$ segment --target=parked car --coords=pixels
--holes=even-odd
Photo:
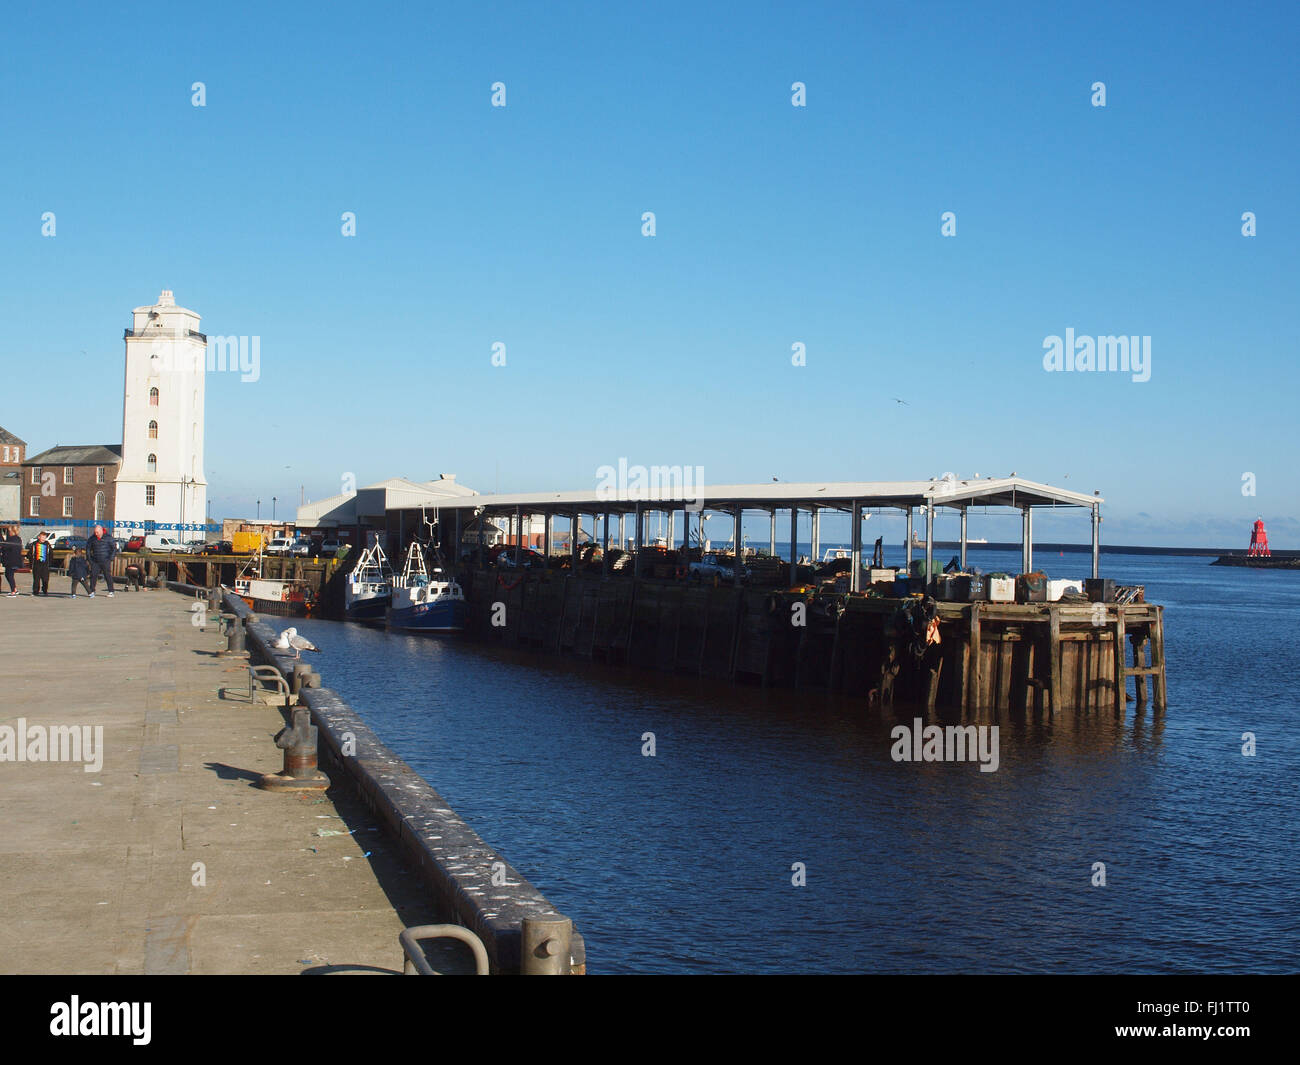
[[[336,556],[342,545],[338,540],[324,540],[320,545],[318,557],[323,558],[332,558]]]
[[[124,549],[129,552],[139,552],[145,549],[145,535],[137,535],[129,538],[126,542]]]
[[[296,540],[292,544],[289,552],[292,556],[299,557],[310,557],[312,550],[312,540]]]
[[[277,537],[269,541],[263,550],[264,554],[271,556],[289,556],[292,552],[294,544],[294,540],[282,537]]]
[[[232,540],[221,540],[204,544],[195,551],[195,554],[204,555],[232,555],[234,552]]]
[[[146,534],[142,550],[151,552],[168,553],[186,553],[184,546],[174,538],[160,534]]]
[[[722,580],[733,580],[735,575],[734,562],[731,556],[722,556],[715,552],[705,552],[699,561],[692,561],[689,566],[689,574],[692,579],[703,580],[710,580],[716,577]],[[749,575],[747,568],[742,564],[740,568],[740,577],[744,581]]]
[[[84,549],[86,545],[86,538],[77,536],[61,536],[55,540],[52,546],[52,550],[67,550],[71,551],[80,548]]]
[[[119,553],[128,550],[128,539],[120,537],[113,537],[116,547],[116,548]]]
[[[541,554],[529,548],[521,548],[518,569],[543,568],[545,561]],[[516,568],[514,546],[508,546],[499,552],[493,563],[500,568],[512,569]]]

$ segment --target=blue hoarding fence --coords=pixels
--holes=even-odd
[[[145,533],[164,532],[209,532],[222,530],[220,524],[189,523],[158,523],[150,521],[140,522],[125,521],[72,519],[56,520],[26,518],[21,520],[23,526],[42,526],[54,528],[72,527],[93,529],[97,525],[101,525],[107,530],[114,530],[119,527],[125,530],[143,529]]]

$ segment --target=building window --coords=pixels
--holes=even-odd
[[[151,420],[148,426],[148,437],[151,439],[158,439],[158,422]]]
[[[66,518],[71,518],[73,515],[73,496],[64,496],[63,499],[62,516]]]
[[[10,447],[7,445],[5,445],[3,451],[4,457],[3,461],[7,463],[10,461]]]
[[[94,516],[97,521],[102,520],[106,518],[106,498],[105,493],[101,491],[96,493],[94,505]]]
[[[155,506],[155,494],[156,490],[154,485],[145,485],[145,504],[148,506]]]
[[[156,473],[157,467],[157,462],[156,455],[152,453],[148,455],[146,463],[146,471],[152,473]]]
[[[34,517],[40,517],[40,497],[38,496],[34,495],[30,497],[29,504],[29,516]]]
[[[37,467],[33,466],[32,469],[31,483],[34,485],[39,485],[41,478],[41,467]]]
[[[63,473],[65,485],[70,485],[74,483],[74,467],[66,466],[65,465]]]
[[[96,473],[96,484],[102,484],[106,483],[105,478],[105,468],[102,466],[98,466]]]
[[[150,388],[149,397],[149,405],[153,407],[158,407],[160,393],[157,387]]]

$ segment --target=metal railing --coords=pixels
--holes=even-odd
[[[468,944],[474,954],[477,976],[489,975],[489,961],[485,946],[474,932],[459,925],[447,924],[412,926],[399,933],[399,941],[404,952],[403,975],[410,975],[413,968],[418,975],[440,975],[429,963],[420,944],[421,940],[452,939]]]
[[[124,331],[124,339],[155,337],[160,339],[175,338],[179,334],[158,330],[153,331],[145,330],[136,331],[127,327]],[[207,345],[207,335],[195,330],[187,330],[179,336],[196,339]]]
[[[258,688],[257,681],[274,681],[279,694],[283,696],[287,705],[291,702],[292,694],[289,685],[276,666],[268,665],[249,665],[249,702],[253,702]]]

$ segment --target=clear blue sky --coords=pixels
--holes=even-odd
[[[121,440],[122,335],[132,309],[170,287],[211,334],[261,336],[261,380],[209,380],[206,466],[215,517],[333,494],[348,472],[362,485],[394,473],[420,479],[451,471],[480,491],[587,488],[605,463],[703,465],[707,482],[884,479],[1011,472],[1105,496],[1109,542],[1242,543],[1261,514],[1277,546],[1300,547],[1297,464],[1298,25],[1296,5],[674,5],[286,5],[9,7],[0,52],[0,305],[1,425],[40,447]],[[1066,332],[1152,336],[1152,379],[1043,371],[1043,339]],[[1045,517],[1037,534],[1087,536],[1086,520]],[[1012,519],[971,531],[995,539],[1015,532]],[[807,108],[790,106],[793,81],[807,83]],[[957,213],[957,236],[940,236],[942,212]],[[43,211],[57,213],[57,237],[41,237]],[[340,235],[342,212],[356,212],[357,237]],[[1242,212],[1256,212],[1258,236],[1241,236]],[[1107,107],[1091,106],[1092,82],[1106,82]],[[641,236],[641,212],[656,212],[657,235]],[[507,107],[490,106],[494,81],[506,83]],[[206,108],[191,106],[192,82],[206,83]],[[1256,474],[1258,496],[1241,496],[1242,473]],[[507,366],[491,366],[492,343],[506,344]],[[806,344],[807,366],[791,366],[792,343]]]

